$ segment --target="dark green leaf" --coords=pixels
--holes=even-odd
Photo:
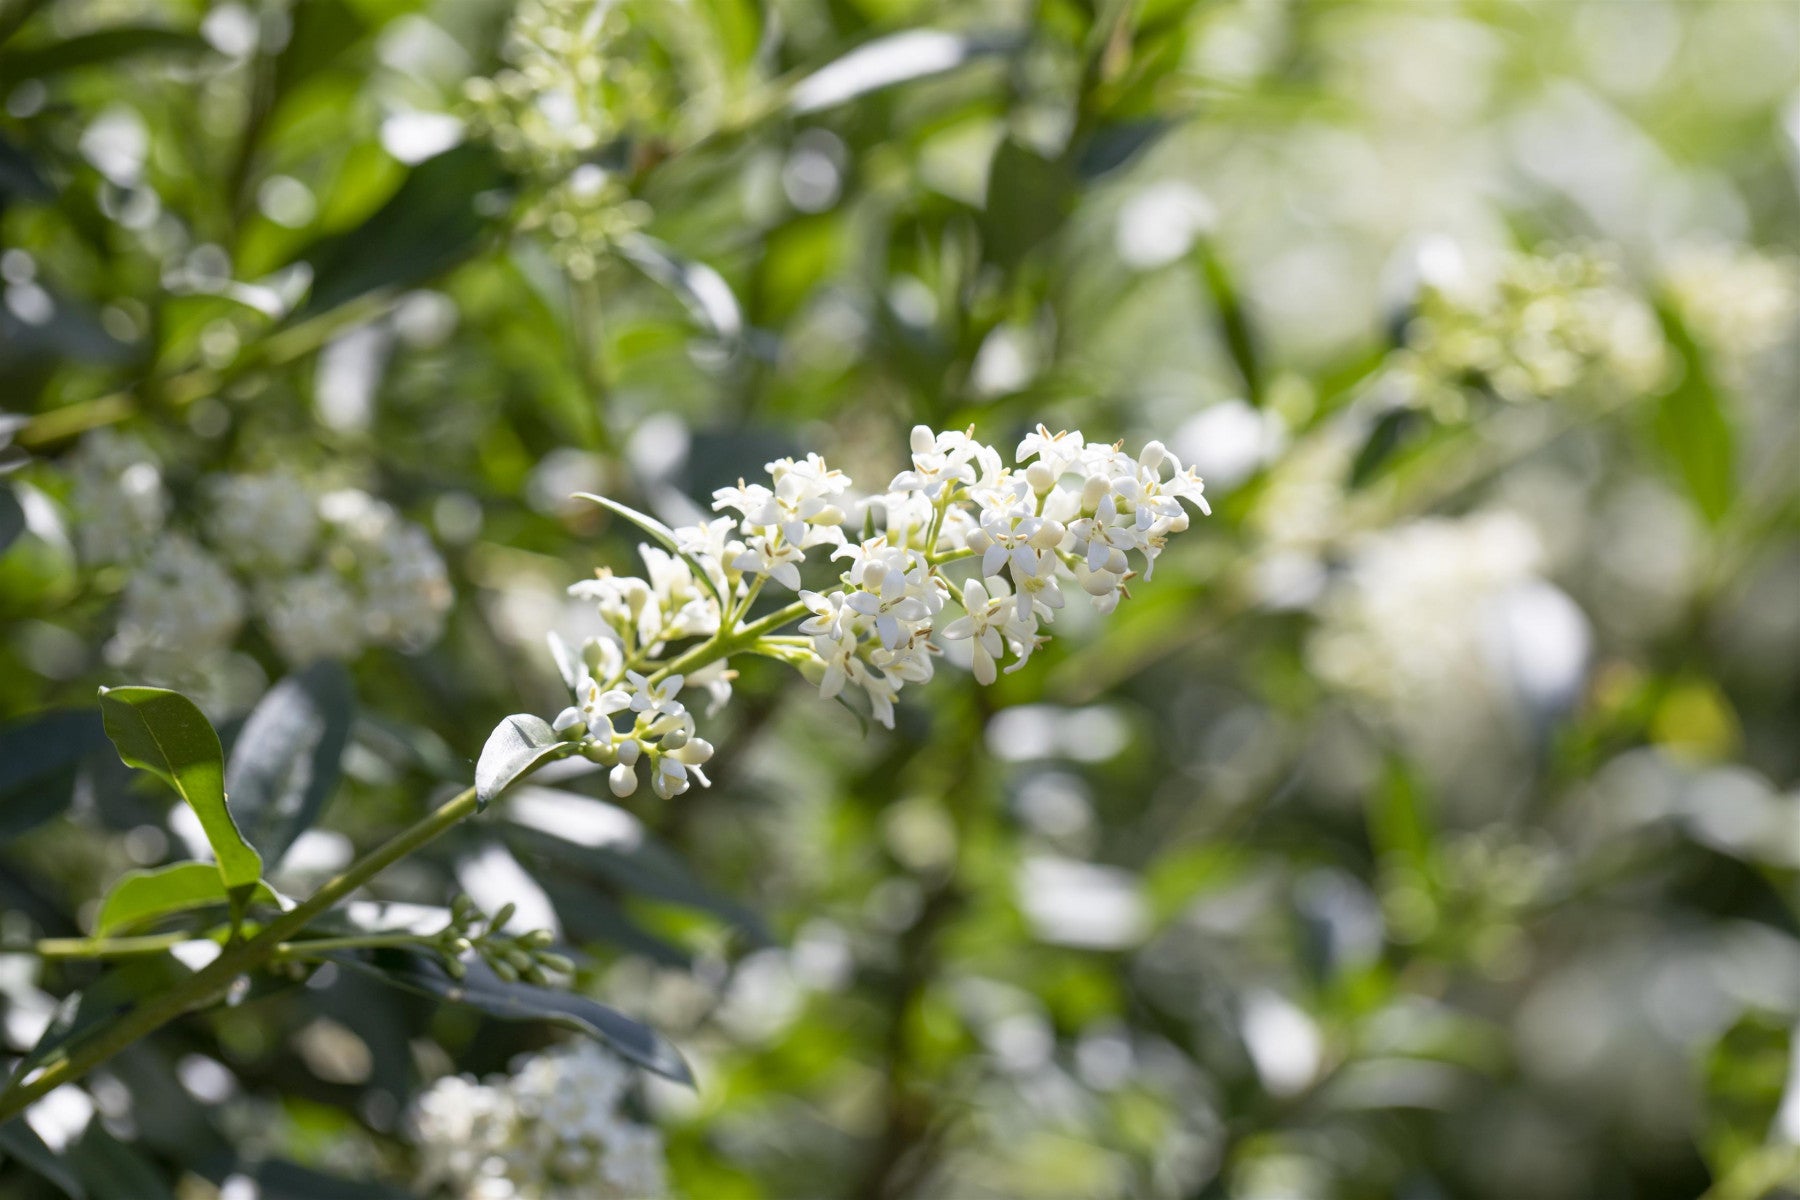
[[[1674,312],[1666,309],[1660,313],[1668,341],[1681,360],[1683,371],[1680,381],[1660,399],[1654,419],[1658,440],[1675,464],[1695,506],[1708,523],[1716,525],[1730,508],[1735,496],[1736,451],[1734,435],[1720,393],[1713,380],[1706,355]]]
[[[267,863],[278,863],[295,839],[313,824],[338,783],[341,762],[354,715],[355,697],[350,677],[339,663],[321,662],[280,682],[254,708],[235,742],[226,772],[226,786],[237,825]]]
[[[83,67],[115,63],[117,59],[146,54],[200,54],[209,51],[208,43],[196,34],[156,26],[123,26],[75,36],[46,46],[18,49],[0,55],[0,78],[11,84]]]
[[[1212,301],[1220,335],[1243,384],[1248,402],[1259,407],[1263,401],[1264,385],[1258,342],[1229,269],[1208,238],[1198,238],[1191,253],[1201,282]]]
[[[10,196],[30,201],[47,202],[55,200],[56,191],[46,180],[34,161],[26,152],[4,136],[0,136],[0,201]]]
[[[112,967],[87,988],[63,998],[38,1041],[14,1068],[14,1078],[22,1077],[38,1067],[59,1051],[79,1043],[145,997],[163,992],[190,972],[170,955],[139,957]]]
[[[16,496],[9,487],[0,486],[0,554],[2,554],[25,529],[25,520],[23,510]]]
[[[75,1200],[85,1200],[86,1190],[69,1162],[60,1154],[52,1150],[20,1117],[0,1126],[0,1155],[14,1159],[32,1171],[42,1176]]]
[[[990,166],[986,202],[980,218],[983,245],[989,260],[1010,271],[1020,265],[1027,257],[1051,240],[1062,227],[1074,203],[1074,179],[1064,163],[1049,159],[1009,138],[996,149]]]
[[[77,1143],[72,1158],[91,1195],[97,1200],[174,1200],[168,1184],[150,1163],[136,1150],[122,1143],[107,1132],[100,1120],[93,1120]]]
[[[126,765],[151,771],[177,790],[199,818],[218,861],[218,869],[226,887],[235,891],[253,886],[261,875],[261,857],[244,839],[232,819],[223,785],[223,756],[218,737],[207,719],[189,699],[171,690],[144,687],[102,688],[101,707],[106,731]]]
[[[383,1184],[343,1179],[286,1161],[272,1160],[259,1163],[251,1174],[257,1184],[257,1200],[410,1200],[416,1193],[392,1188]]]
[[[569,864],[589,870],[628,893],[707,911],[740,928],[759,943],[768,944],[773,936],[757,913],[703,885],[674,852],[656,840],[633,814],[605,801],[545,787],[526,787],[513,794],[505,815],[515,828],[532,834],[533,844]]]
[[[393,196],[357,229],[319,241],[302,256],[314,270],[311,294],[295,320],[310,318],[377,290],[417,285],[460,262],[475,250],[491,223],[477,208],[478,195],[504,186],[508,180],[490,151],[483,145],[467,143],[415,166]]]
[[[560,741],[549,725],[540,718],[529,714],[516,714],[506,718],[496,726],[483,748],[475,771],[478,805],[483,808],[514,782],[544,762],[567,754],[572,747],[569,743]]]
[[[157,868],[128,872],[113,884],[102,904],[93,929],[96,936],[109,936],[127,928],[173,914],[211,905],[227,904],[230,898],[215,864],[203,862],[184,862]],[[266,882],[256,881],[252,897],[259,902],[281,908],[280,898]]]
[[[1383,413],[1372,425],[1352,464],[1348,483],[1352,489],[1359,488],[1373,480],[1405,444],[1419,433],[1425,424],[1424,416],[1411,408],[1393,408]]]
[[[12,837],[62,812],[68,806],[81,761],[104,746],[105,740],[99,715],[92,711],[53,710],[0,729],[0,837]]]
[[[308,0],[292,9],[292,30],[276,62],[275,95],[284,96],[299,84],[331,64],[366,31],[365,21],[342,0]]]
[[[592,999],[566,991],[503,981],[478,960],[467,961],[465,978],[455,980],[435,957],[399,952],[382,952],[366,957],[341,952],[330,956],[336,962],[375,974],[393,984],[421,994],[468,1006],[503,1020],[541,1020],[587,1034],[654,1073],[691,1086],[694,1078],[674,1047],[656,1031]]]

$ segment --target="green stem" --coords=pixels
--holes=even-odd
[[[436,934],[395,933],[389,934],[321,938],[282,943],[276,950],[275,957],[284,959],[303,958],[336,950],[414,947],[430,944],[436,940]]]
[[[40,939],[30,946],[1,950],[0,953],[29,953],[44,959],[98,959],[164,952],[184,942],[221,939],[210,934],[183,931],[165,934],[110,938],[56,938]]]
[[[359,860],[299,905],[274,919],[255,937],[227,948],[212,963],[166,991],[150,997],[27,1081],[20,1081],[0,1098],[0,1125],[5,1123],[45,1094],[76,1079],[183,1014],[213,1002],[226,993],[237,978],[278,956],[286,944],[317,918],[389,866],[419,849],[477,811],[476,792],[472,786]]]
[[[737,653],[747,652],[763,635],[807,613],[805,602],[797,601],[738,629],[729,636],[723,633],[686,651],[649,677],[653,684],[675,674],[685,675]]]

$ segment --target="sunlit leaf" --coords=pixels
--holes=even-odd
[[[1736,446],[1732,427],[1705,353],[1673,311],[1666,309],[1661,313],[1665,334],[1682,361],[1682,375],[1678,383],[1659,400],[1655,418],[1656,433],[1666,454],[1673,460],[1695,507],[1710,524],[1718,524],[1732,504],[1736,493]]]
[[[105,936],[173,914],[207,906],[228,904],[230,898],[214,863],[184,862],[161,867],[129,872],[116,882],[106,896],[95,922],[95,935]],[[257,881],[252,895],[255,901],[281,908],[280,896],[265,882]]]
[[[515,714],[504,719],[493,730],[483,748],[475,772],[478,805],[483,808],[517,780],[542,763],[567,754],[572,745],[559,739],[549,725],[540,718],[530,714]]]
[[[261,876],[262,859],[241,835],[228,808],[224,785],[223,755],[216,732],[198,708],[183,695],[163,689],[131,686],[101,689],[101,710],[106,731],[126,765],[151,771],[174,788],[197,814],[218,862],[218,870],[227,888],[235,892],[252,887]]]
[[[874,91],[949,71],[977,58],[1008,52],[1019,44],[1018,38],[996,35],[983,37],[922,28],[896,33],[867,42],[800,80],[789,94],[789,109],[802,114],[837,106]]]
[[[652,280],[670,290],[711,334],[723,340],[737,339],[743,332],[743,318],[736,296],[722,276],[706,264],[682,258],[656,240],[640,234],[619,239],[619,253]]]

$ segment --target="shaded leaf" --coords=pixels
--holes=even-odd
[[[1048,159],[1010,137],[998,146],[990,163],[986,203],[980,217],[983,248],[989,260],[1010,271],[1016,267],[1057,234],[1073,207],[1074,179],[1064,162]]]
[[[1246,399],[1254,406],[1261,406],[1264,393],[1264,380],[1258,343],[1234,280],[1226,264],[1208,239],[1198,238],[1191,253],[1201,282],[1212,301],[1221,338],[1244,386]]]
[[[0,1126],[0,1156],[13,1159],[52,1183],[75,1200],[85,1200],[86,1190],[70,1163],[63,1156],[50,1148],[30,1127],[21,1116]]]
[[[257,1164],[250,1176],[256,1181],[258,1200],[409,1200],[415,1193],[390,1187],[384,1184],[338,1178],[288,1161],[270,1160]]]
[[[126,928],[180,912],[216,904],[227,904],[230,899],[215,864],[204,862],[183,862],[162,867],[128,872],[115,883],[106,895],[95,922],[95,936],[108,936]],[[255,901],[282,908],[281,899],[268,884],[259,880],[254,885],[253,897]]]
[[[105,739],[99,714],[90,710],[55,710],[0,728],[0,838],[16,835],[62,812],[69,805],[81,761],[105,745]]]
[[[173,1194],[168,1184],[146,1158],[108,1133],[100,1120],[93,1120],[82,1135],[71,1157],[94,1200],[173,1200]]]
[[[26,524],[23,509],[10,487],[0,487],[0,553],[1,555],[24,530]]]
[[[516,714],[503,719],[491,733],[482,750],[475,772],[478,806],[483,808],[515,781],[543,762],[563,756],[571,750],[571,745],[558,739],[551,727],[540,718],[529,714]]]
[[[555,989],[503,981],[478,959],[465,962],[466,976],[455,980],[436,957],[386,950],[367,957],[343,953],[329,955],[335,962],[374,974],[404,989],[475,1008],[486,1014],[503,1020],[539,1020],[587,1034],[652,1072],[691,1086],[694,1078],[673,1045],[649,1027],[587,997]]]
[[[1393,408],[1383,413],[1374,421],[1352,464],[1348,482],[1352,489],[1362,487],[1374,479],[1406,443],[1416,437],[1425,423],[1425,417],[1416,410],[1408,408]]]
[[[78,1043],[143,999],[166,990],[190,972],[169,955],[142,956],[112,967],[90,986],[62,998],[40,1038],[14,1068],[13,1078],[22,1078],[59,1052]]]
[[[513,795],[507,807],[506,818],[515,828],[532,834],[533,844],[568,863],[590,870],[629,893],[707,911],[740,928],[759,943],[767,944],[774,940],[767,926],[755,912],[702,884],[672,850],[656,840],[636,817],[620,807],[601,800],[551,788],[525,786]]]
[[[56,193],[27,152],[5,137],[0,135],[0,198],[11,196],[31,201],[48,202],[55,199]]]
[[[276,684],[254,708],[234,743],[226,774],[226,788],[237,825],[267,863],[277,863],[300,834],[311,827],[338,784],[341,761],[354,717],[355,696],[349,675],[339,663],[321,662]]]
[[[261,876],[261,857],[243,838],[229,811],[223,784],[223,756],[217,734],[195,704],[178,693],[163,689],[133,686],[101,689],[101,710],[106,731],[126,765],[151,771],[177,790],[197,814],[218,862],[218,870],[227,888],[235,891],[253,886]]]
[[[607,497],[591,493],[574,493],[576,498],[589,500],[632,522],[688,565],[697,582],[724,608],[724,601],[713,579],[694,558],[680,550],[673,531],[656,519]]]
[[[148,54],[201,54],[210,51],[209,43],[194,33],[154,26],[121,26],[76,36],[45,46],[14,50],[0,55],[0,78],[11,84],[79,68],[113,63],[122,58]]]
[[[457,264],[474,251],[491,224],[476,208],[479,194],[504,186],[509,181],[489,149],[469,142],[414,166],[393,196],[357,228],[316,242],[302,257],[313,269],[312,293],[294,319],[302,320],[336,308],[375,290],[416,285]]]

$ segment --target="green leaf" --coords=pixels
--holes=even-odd
[[[697,560],[680,550],[673,531],[656,519],[609,498],[591,493],[575,493],[576,498],[589,500],[630,521],[651,536],[670,552],[687,564],[698,582],[720,605],[722,611],[727,607],[721,594],[713,580]]]
[[[0,554],[2,554],[25,529],[26,523],[22,506],[10,487],[0,487]]]
[[[407,1200],[417,1194],[378,1183],[343,1179],[283,1160],[269,1160],[257,1164],[251,1174],[256,1182],[258,1200]]]
[[[94,935],[103,937],[169,915],[211,905],[229,903],[230,899],[215,864],[204,862],[183,862],[162,867],[128,872],[113,885],[102,904],[95,924]],[[253,896],[256,901],[282,908],[280,896],[264,881],[255,882]]]
[[[77,1144],[72,1157],[91,1195],[97,1200],[174,1200],[168,1184],[146,1158],[133,1148],[122,1143],[106,1131],[101,1121],[95,1120],[90,1123]]]
[[[68,806],[82,761],[106,744],[98,714],[90,710],[52,710],[0,729],[0,838],[15,836],[60,813]]]
[[[736,297],[729,285],[718,272],[706,264],[682,258],[660,242],[643,235],[633,234],[619,239],[616,244],[620,255],[651,280],[667,289],[679,299],[695,319],[717,338],[728,341],[737,340],[744,332],[743,316]]]
[[[201,54],[209,51],[209,44],[197,34],[156,26],[121,26],[72,37],[46,46],[15,50],[0,56],[0,79],[5,79],[9,85],[78,68],[112,63],[122,58],[146,54]]]
[[[316,242],[302,257],[314,270],[311,295],[293,319],[299,321],[326,312],[376,290],[417,285],[452,267],[474,252],[491,225],[490,219],[477,211],[477,196],[510,182],[489,149],[479,144],[467,143],[415,166],[392,197],[357,228]]]
[[[1380,415],[1369,427],[1368,433],[1351,466],[1347,485],[1353,490],[1363,487],[1375,479],[1401,450],[1417,440],[1424,431],[1427,419],[1416,410],[1408,408],[1392,408]]]
[[[1264,381],[1258,342],[1229,269],[1209,239],[1202,237],[1196,239],[1192,253],[1195,267],[1201,282],[1212,301],[1220,335],[1244,386],[1246,399],[1252,406],[1261,406],[1264,394]]]
[[[985,207],[979,217],[983,248],[987,258],[1009,272],[1019,266],[1026,258],[1050,241],[1062,228],[1075,202],[1074,176],[1064,162],[1046,158],[1009,137],[998,146],[990,164]]]
[[[488,737],[478,761],[475,774],[478,807],[483,808],[517,780],[547,760],[565,756],[572,748],[571,744],[560,740],[550,726],[540,718],[529,714],[515,714],[502,720]]]
[[[0,1126],[0,1155],[13,1159],[50,1182],[75,1200],[86,1200],[86,1190],[65,1157],[52,1150],[20,1116]]]
[[[464,979],[454,979],[436,957],[401,951],[384,951],[367,956],[339,953],[330,955],[333,961],[374,975],[400,988],[467,1006],[502,1020],[540,1020],[586,1034],[605,1044],[625,1058],[671,1080],[693,1086],[692,1074],[674,1046],[651,1028],[585,996],[524,983],[507,983],[476,958],[466,962]]]
[[[223,784],[223,754],[215,731],[200,710],[186,697],[165,689],[132,686],[101,689],[101,707],[105,729],[126,765],[151,771],[175,788],[197,814],[218,862],[218,871],[226,887],[235,892],[250,888],[261,876],[262,859],[243,838],[230,813]]]
[[[354,713],[355,695],[348,673],[337,663],[323,661],[278,683],[254,708],[234,744],[224,780],[236,823],[267,863],[278,863],[295,839],[313,824],[336,787]]]
[[[704,885],[671,849],[654,838],[636,817],[612,803],[557,789],[536,786],[519,789],[508,803],[506,817],[514,829],[527,833],[536,847],[566,863],[592,872],[625,892],[707,911],[739,928],[759,944],[771,944],[772,933],[757,913]]]
[[[1695,506],[1709,524],[1717,525],[1735,501],[1736,448],[1734,434],[1719,391],[1712,378],[1705,353],[1673,311],[1664,309],[1660,314],[1667,339],[1682,361],[1684,371],[1678,384],[1660,398],[1655,417],[1656,435],[1664,450],[1674,462]]]

